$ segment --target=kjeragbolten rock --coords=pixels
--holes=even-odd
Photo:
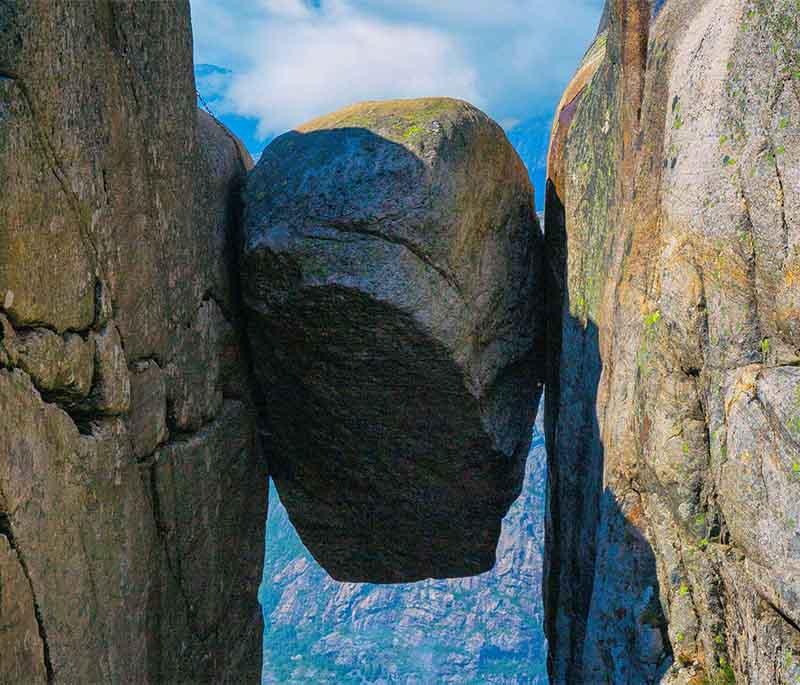
[[[502,517],[520,491],[538,397],[542,289],[540,233],[527,172],[500,127],[471,105],[450,98],[362,103],[311,122],[278,138],[267,148],[247,182],[242,275],[256,375],[265,396],[272,443],[271,473],[294,524],[316,559],[338,580],[389,582],[478,574],[493,566]]]

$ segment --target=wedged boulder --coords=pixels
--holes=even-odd
[[[501,519],[520,490],[538,398],[542,240],[527,172],[499,126],[471,105],[451,98],[362,103],[316,120],[278,138],[266,150],[248,180],[242,265],[243,288],[257,378],[264,392],[274,446],[269,463],[281,497],[306,546],[334,578],[351,581],[398,582],[479,574],[493,566]]]

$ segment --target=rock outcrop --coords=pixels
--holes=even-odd
[[[498,125],[467,103],[446,99],[362,103],[312,122],[273,141],[248,179],[242,272],[256,375],[265,394],[273,446],[270,471],[295,526],[312,553],[334,578],[352,581],[393,582],[481,573],[493,566],[501,519],[520,490],[538,396],[541,284],[541,238],[526,170]]]
[[[553,683],[795,683],[800,675],[800,523],[800,250],[800,14],[795,0],[612,0],[606,10],[607,21],[562,100],[554,125],[549,165],[546,237],[556,299],[552,301],[547,419],[550,470],[545,595],[551,678]]]
[[[256,445],[255,414],[239,338],[238,279],[233,276],[239,186],[249,163],[230,133],[196,109],[188,2],[0,1],[0,473],[0,682],[5,683],[91,683],[256,682],[259,676],[261,624],[256,596],[262,559],[267,467]]]

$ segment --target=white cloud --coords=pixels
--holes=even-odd
[[[233,71],[227,80],[215,79],[216,110],[259,119],[259,134],[266,137],[358,100],[443,95],[464,98],[487,110],[494,118],[511,122],[552,107],[590,40],[600,15],[602,0],[421,0],[192,0],[196,63],[218,64]]]

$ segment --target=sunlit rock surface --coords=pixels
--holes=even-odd
[[[554,282],[548,350],[551,354],[547,425],[550,466],[545,599],[552,683],[795,683],[800,675],[800,368],[800,43],[798,4],[793,0],[616,0],[607,4],[606,23],[564,96],[555,121],[550,153],[546,235]]]

